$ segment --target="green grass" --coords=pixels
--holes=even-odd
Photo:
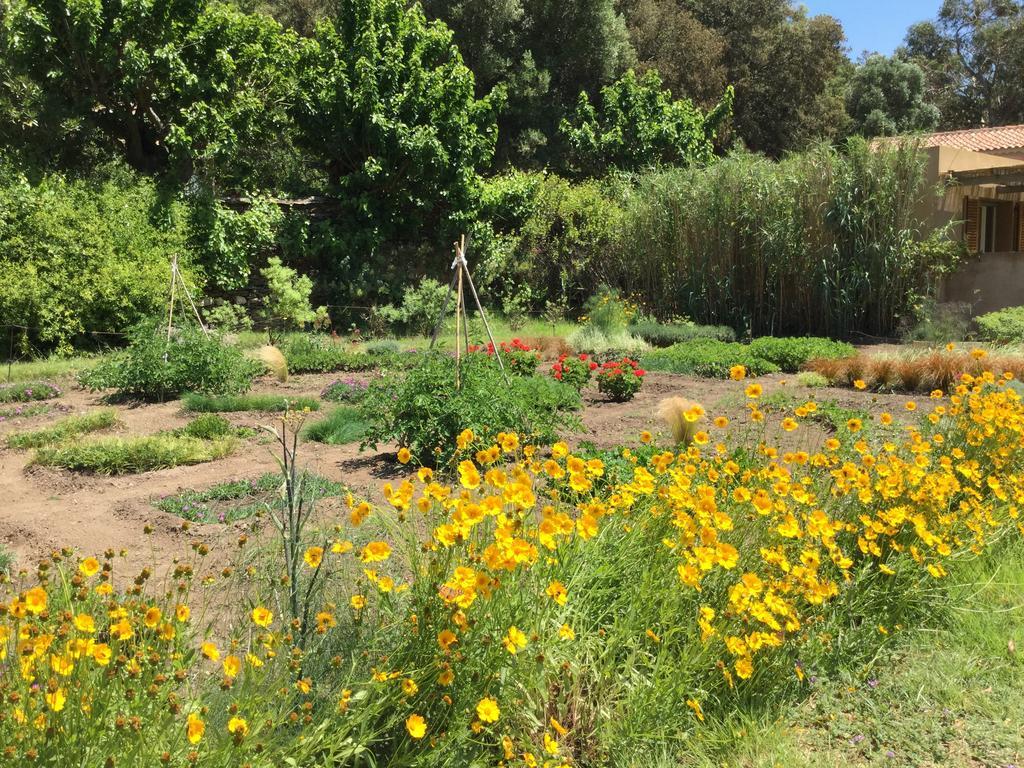
[[[0,421],[5,421],[10,419],[27,418],[48,413],[55,408],[53,404],[41,402],[36,403],[20,404],[13,407],[4,408],[0,408]]]
[[[10,367],[10,382],[28,382],[43,379],[52,379],[74,377],[80,372],[93,367],[102,359],[103,355],[81,355],[72,357],[53,356],[46,358],[13,363]],[[8,372],[6,366],[0,369],[0,376],[6,382]]]
[[[186,411],[207,413],[248,411],[265,412],[282,412],[288,409],[317,411],[320,407],[320,402],[316,398],[301,396],[290,397],[282,395],[268,394],[224,395],[219,396],[194,393],[186,393],[182,399]]]
[[[225,457],[233,452],[237,445],[237,439],[233,437],[204,440],[193,437],[160,434],[128,438],[111,437],[85,440],[64,446],[46,446],[37,451],[34,461],[39,464],[60,467],[71,470],[107,475],[129,474],[178,466],[202,463]]]
[[[18,449],[37,448],[76,439],[86,434],[111,427],[119,423],[114,409],[103,409],[84,414],[69,416],[49,426],[36,430],[15,433],[8,436],[7,441],[9,447]]]
[[[10,573],[14,558],[11,552],[4,546],[0,544],[0,575],[9,575]]]
[[[154,501],[154,506],[167,513],[174,514],[187,520],[204,523],[228,523],[251,517],[269,508],[279,501],[279,491],[282,484],[280,473],[267,473],[257,478],[220,483],[203,490],[186,490],[175,495],[163,497]],[[309,497],[318,499],[340,494],[343,489],[341,485],[315,474],[308,474],[305,479],[305,490]]]
[[[363,436],[369,424],[360,417],[356,408],[341,406],[331,411],[327,416],[322,419],[307,425],[303,432],[305,439],[317,442],[336,445],[346,444],[359,441]]]
[[[1024,760],[1024,712],[1018,704],[1024,697],[1024,544],[1019,539],[977,560],[966,562],[947,584],[949,591],[930,621],[921,629],[897,635],[873,662],[809,685],[807,699],[785,710],[710,725],[675,765],[708,768],[739,766],[746,768],[859,768],[871,766],[946,766],[953,768],[1020,765]]]

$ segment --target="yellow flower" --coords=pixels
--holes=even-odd
[[[188,715],[186,726],[186,731],[188,742],[194,745],[199,743],[203,736],[205,731],[205,722],[194,712]]]
[[[144,623],[147,628],[153,629],[157,627],[162,617],[162,611],[157,607],[153,606],[147,610],[144,616]]]
[[[211,642],[204,642],[201,646],[201,654],[208,659],[215,662],[220,659],[220,653],[215,644]]]
[[[563,606],[567,604],[567,589],[561,582],[556,580],[550,583],[546,590],[546,594],[554,600],[558,605]]]
[[[390,557],[391,549],[389,545],[383,541],[372,541],[365,546],[359,558],[365,563],[385,561]]]
[[[729,422],[728,418],[723,416],[719,416],[714,419],[714,423],[716,427],[724,429],[728,426]]]
[[[410,678],[405,678],[401,684],[402,691],[407,696],[414,696],[419,690],[418,686],[414,680]]]
[[[112,658],[112,651],[108,644],[102,643],[92,647],[92,656],[96,663],[102,666],[107,666]]]
[[[514,655],[520,650],[525,648],[528,642],[526,635],[523,632],[513,625],[509,629],[503,639],[503,645],[509,653]]]
[[[564,640],[570,641],[575,639],[575,633],[573,629],[567,624],[563,624],[559,629],[558,633],[560,638]]]
[[[546,732],[544,735],[544,748],[547,753],[551,755],[556,755],[559,750],[559,746],[557,740],[552,737]]]
[[[893,418],[891,414],[887,412],[880,413],[879,419],[880,423],[885,426],[891,425],[893,421]]]
[[[564,737],[568,734],[568,730],[555,718],[553,716],[549,718],[549,722],[552,727],[559,735]]]
[[[747,372],[745,366],[741,365],[735,365],[730,368],[729,375],[731,380],[738,381],[742,380],[746,378]]]
[[[746,656],[738,659],[735,663],[735,667],[736,675],[742,679],[747,679],[753,674],[753,665],[750,657]]]
[[[792,432],[798,428],[798,422],[794,419],[790,417],[787,417],[782,420],[781,425],[783,429],[788,432]]]
[[[229,721],[227,727],[227,731],[239,739],[247,735],[249,731],[249,727],[247,721],[243,718],[234,715]]]
[[[178,621],[183,623],[188,621],[190,617],[190,608],[184,604],[177,604],[175,611],[175,616]]]
[[[746,387],[745,392],[746,396],[749,398],[755,399],[761,396],[763,389],[761,385],[757,383],[751,383]]]
[[[125,619],[122,619],[110,627],[110,634],[120,641],[124,641],[128,640],[134,636],[134,631],[129,622]]]
[[[640,433],[640,441],[645,444],[649,444],[652,440],[653,436],[651,432],[647,430],[645,430]]]
[[[79,568],[80,572],[87,577],[93,577],[101,568],[99,561],[94,557],[88,557],[81,561]]]
[[[853,381],[853,385],[855,389],[862,390],[866,389],[866,383],[861,379],[857,379]]]
[[[81,632],[90,634],[95,633],[96,629],[94,620],[89,614],[78,614],[74,620],[75,627]]]
[[[48,599],[46,591],[41,587],[37,586],[27,591],[24,596],[23,601],[28,612],[37,615],[46,610]]]
[[[411,457],[411,453],[407,447],[403,447],[399,449],[397,456],[398,461],[402,464],[406,464],[410,461]]]
[[[425,736],[427,724],[423,717],[417,714],[412,714],[407,719],[405,723],[406,729],[412,739],[420,739]]]
[[[479,472],[473,462],[469,460],[463,460],[458,467],[460,483],[464,488],[471,490],[476,488],[480,485],[481,479]]]
[[[268,609],[262,606],[258,606],[252,609],[251,615],[252,621],[258,626],[266,628],[273,622],[273,613]]]
[[[688,699],[686,702],[687,706],[690,707],[699,721],[704,722],[704,715],[700,703],[695,699]]]
[[[905,404],[906,411],[915,411],[917,406],[915,401],[910,401]]]
[[[313,568],[319,567],[322,562],[324,551],[322,547],[318,546],[311,546],[305,551],[303,558],[308,567]]]
[[[475,433],[470,429],[465,429],[457,436],[457,446],[459,450],[465,450],[475,439]]]
[[[61,711],[65,706],[67,698],[63,688],[58,688],[55,690],[46,692],[44,696],[46,703],[50,710],[56,713]]]
[[[361,610],[365,607],[366,603],[365,597],[361,595],[353,595],[350,599],[350,604],[353,609],[357,610]]]
[[[239,674],[241,670],[241,659],[233,655],[227,655],[223,661],[223,670],[226,677],[233,678]]]
[[[861,419],[857,418],[850,418],[846,424],[848,430],[854,433],[860,431],[862,428],[862,423]]]
[[[437,638],[437,642],[440,648],[445,652],[449,652],[451,646],[458,641],[457,636],[450,630],[445,629],[438,633]]]
[[[484,723],[492,723],[497,722],[500,716],[500,710],[497,701],[492,697],[485,697],[479,701],[476,707],[476,712],[480,721]]]

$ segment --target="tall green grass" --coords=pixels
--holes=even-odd
[[[331,411],[325,418],[308,424],[303,433],[305,439],[316,442],[338,445],[356,442],[363,438],[370,423],[361,418],[356,408],[345,406],[340,406]]]
[[[195,393],[186,393],[181,400],[186,411],[207,413],[248,411],[269,412],[282,412],[287,409],[319,411],[320,403],[316,398],[301,396],[290,396],[268,394],[224,395],[218,396]]]
[[[84,414],[69,416],[47,427],[36,430],[15,433],[7,437],[8,447],[20,449],[35,448],[68,441],[89,433],[112,427],[118,422],[114,409],[104,409]]]
[[[755,335],[814,334],[841,338],[855,332],[892,336],[901,318],[910,315],[915,297],[933,287],[938,271],[958,250],[941,235],[930,239],[917,207],[929,194],[923,170],[924,157],[911,145],[876,150],[858,139],[841,149],[821,146],[776,162],[751,154],[736,153],[705,168],[675,169],[644,175],[627,201],[615,263],[602,263],[613,282],[663,315],[682,314],[700,323],[721,324]]]

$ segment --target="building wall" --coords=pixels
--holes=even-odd
[[[970,304],[973,316],[1007,307],[1024,305],[1024,254],[1013,252],[999,252],[986,254],[971,254],[956,272],[945,280],[941,297],[943,301],[962,302]]]

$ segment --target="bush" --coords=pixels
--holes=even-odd
[[[52,174],[34,183],[0,163],[0,323],[30,326],[25,345],[69,352],[74,344],[109,340],[111,336],[91,336],[91,332],[119,332],[167,308],[169,267],[173,255],[182,254],[179,264],[189,284],[202,284],[202,271],[194,270],[188,259],[182,206],[169,202],[154,182],[115,168],[92,180],[72,180]]]
[[[552,378],[575,389],[578,393],[589,383],[594,370],[598,369],[598,364],[589,358],[588,354],[580,354],[576,356],[567,355],[563,353],[552,366],[551,371]]]
[[[228,437],[210,441],[192,437],[164,434],[127,438],[104,438],[76,442],[66,446],[43,447],[37,451],[34,461],[39,464],[106,475],[127,474],[206,462],[225,457],[233,452],[237,444],[236,438]]]
[[[384,356],[396,355],[401,352],[401,348],[397,340],[391,339],[382,339],[367,343],[365,346],[365,353],[369,355]]]
[[[433,331],[444,305],[449,286],[443,285],[433,278],[423,278],[417,285],[406,288],[400,307],[387,306],[375,308],[379,318],[379,322],[393,332],[399,330],[416,335],[428,335]],[[448,307],[454,312],[455,305],[453,300]]]
[[[309,304],[313,286],[312,280],[307,276],[298,274],[294,269],[284,266],[280,258],[270,257],[267,266],[259,272],[266,281],[268,290],[260,315],[264,322],[271,344],[276,344],[282,332],[302,328],[308,323],[312,323],[317,315]]]
[[[59,397],[62,393],[59,387],[45,382],[27,382],[0,386],[0,403],[21,403],[44,400]]]
[[[995,342],[1014,343],[1024,342],[1024,306],[1012,307],[984,314],[975,318],[979,331],[979,335],[982,339]]]
[[[642,358],[642,366],[649,371],[659,371],[693,375],[712,378],[729,378],[730,368],[736,365],[743,365],[750,376],[758,376],[779,371],[779,365],[754,355],[749,346],[743,344],[706,340],[680,343],[667,348],[652,351]]]
[[[343,380],[337,380],[328,385],[321,393],[321,399],[332,402],[354,404],[361,402],[365,396],[370,383],[350,378]]]
[[[502,362],[509,373],[519,376],[531,376],[535,374],[540,358],[539,350],[533,348],[517,338],[509,342],[501,342],[499,346],[501,353]],[[486,347],[472,346],[468,347],[470,352],[485,353],[489,358],[493,357],[495,352],[493,344],[489,343]]]
[[[315,398],[299,396],[290,397],[281,395],[263,394],[231,395],[206,395],[195,393],[186,393],[182,399],[185,410],[193,412],[204,412],[209,413],[251,411],[273,413],[283,412],[287,410],[306,410],[315,411],[319,409],[321,403]]]
[[[331,411],[325,418],[308,424],[303,431],[303,436],[308,440],[327,444],[340,445],[352,443],[364,439],[367,433],[368,423],[362,418],[358,409],[350,406],[341,406]]]
[[[902,334],[904,341],[921,341],[933,343],[944,343],[952,341],[961,341],[967,338],[970,330],[970,320],[973,308],[969,302],[939,302],[932,298],[926,298],[916,305],[909,319],[909,326]]]
[[[420,462],[429,465],[445,465],[458,453],[457,438],[467,428],[475,434],[474,446],[489,446],[499,432],[516,432],[531,440],[555,439],[558,430],[577,424],[568,412],[579,407],[580,400],[572,388],[538,377],[511,377],[511,384],[506,384],[497,367],[484,357],[471,355],[463,360],[461,368],[461,389],[455,386],[455,361],[447,355],[429,355],[402,380],[386,379],[372,383],[360,411],[370,426],[362,444],[374,447],[379,443],[392,440],[409,449]]]
[[[636,361],[629,358],[624,358],[620,361],[608,361],[602,365],[597,374],[598,392],[608,395],[611,400],[618,402],[625,402],[633,399],[636,393],[640,390],[645,372]]]
[[[725,326],[705,326],[689,322],[664,324],[651,320],[644,320],[632,324],[628,329],[631,334],[640,338],[652,346],[659,347],[667,347],[677,343],[696,340],[715,340],[729,342],[736,341],[736,335],[732,328]]]
[[[235,435],[236,430],[231,423],[224,417],[214,413],[204,413],[189,422],[185,427],[175,430],[175,434],[205,440],[210,440]]]
[[[624,332],[630,322],[636,315],[636,306],[622,299],[618,291],[603,285],[595,294],[588,299],[584,306],[584,316],[581,321],[597,329],[607,336]]]
[[[115,389],[119,396],[153,400],[173,399],[186,391],[220,394],[244,392],[250,388],[254,379],[264,370],[261,364],[249,359],[238,349],[225,343],[215,333],[205,333],[194,325],[177,328],[169,340],[158,323],[148,322],[134,327],[129,335],[130,341],[128,348],[110,356],[91,369],[81,372],[79,382],[92,390]]]
[[[116,413],[111,409],[105,409],[94,412],[70,416],[42,429],[8,435],[7,442],[9,447],[18,449],[33,448],[72,440],[88,433],[108,428],[117,424]]]
[[[784,372],[793,373],[811,359],[840,359],[856,354],[856,349],[850,344],[817,337],[793,338],[762,337],[753,340],[749,346],[750,354],[775,364]]]
[[[381,364],[382,357],[368,355],[351,351],[343,346],[334,342],[327,336],[311,334],[300,334],[288,338],[283,348],[290,372],[295,374],[308,373],[322,373],[336,371],[359,371],[370,370]]]
[[[585,353],[599,360],[620,359],[624,356],[639,357],[649,348],[646,342],[638,336],[631,335],[627,330],[623,329],[606,333],[594,325],[588,324],[574,330],[566,340],[569,347],[578,353]]]

